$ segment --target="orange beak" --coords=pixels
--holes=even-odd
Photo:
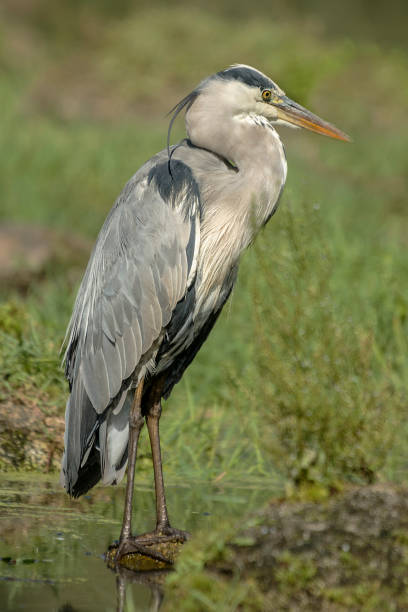
[[[344,141],[350,141],[351,138],[334,126],[315,115],[286,96],[282,96],[280,99],[272,103],[276,108],[278,112],[278,118],[283,121],[315,132],[326,136]]]

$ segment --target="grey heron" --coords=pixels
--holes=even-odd
[[[159,437],[161,398],[167,398],[208,336],[233,288],[241,255],[275,211],[286,179],[287,167],[284,149],[275,127],[282,125],[297,126],[341,140],[349,140],[346,135],[287,97],[277,84],[258,70],[245,65],[234,65],[205,79],[173,109],[169,130],[178,114],[184,110],[187,137],[176,145],[167,147],[144,164],[124,187],[101,229],[78,292],[67,334],[65,358],[65,370],[70,389],[66,410],[65,450],[62,462],[61,480],[70,496],[78,497],[101,480],[105,484],[117,484],[128,468],[125,506],[117,559],[145,545],[176,537],[184,540],[185,533],[171,528],[166,506]],[[133,482],[139,435],[145,421],[147,426],[152,451],[156,499],[156,527],[153,532],[135,537],[131,532]]]

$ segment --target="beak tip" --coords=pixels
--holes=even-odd
[[[328,137],[346,142],[352,142],[352,139],[346,134],[333,125],[325,121],[290,99],[285,97],[282,105],[278,106],[278,117],[286,121],[295,125]],[[282,115],[279,117],[279,113]]]
[[[353,140],[348,134],[341,132],[341,135],[338,136],[338,139],[348,143],[353,143]]]

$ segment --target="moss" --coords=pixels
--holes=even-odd
[[[285,610],[361,610],[368,611],[405,609],[408,603],[408,490],[382,485],[346,490],[323,503],[299,502],[273,503],[258,514],[255,519],[251,517],[235,531],[230,527],[191,543],[182,551],[176,573],[168,578],[167,610],[182,595],[186,611],[204,593],[208,600],[208,609],[228,609],[229,594],[239,586],[239,597],[235,601],[237,608],[229,609],[258,610],[274,609]],[[218,552],[211,546],[218,541]],[[200,552],[197,557],[196,546]]]
[[[296,590],[307,588],[317,573],[317,568],[313,561],[305,555],[295,555],[288,551],[284,551],[281,555],[277,557],[277,566],[274,575],[278,589],[288,593],[298,591]]]

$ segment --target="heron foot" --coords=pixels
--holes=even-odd
[[[123,563],[127,564],[127,560],[131,557],[137,557],[143,561],[143,569],[156,569],[172,566],[176,556],[179,551],[182,544],[190,537],[188,533],[184,531],[175,529],[167,525],[150,532],[136,536],[130,536],[121,540],[118,545],[112,545],[109,549],[107,554],[108,562],[112,563],[116,566]]]
[[[173,539],[181,543],[185,542],[190,538],[190,534],[188,532],[174,528],[169,525],[165,525],[165,526],[157,528],[155,532],[152,532],[152,535],[156,534],[160,537],[165,537],[169,539]]]

